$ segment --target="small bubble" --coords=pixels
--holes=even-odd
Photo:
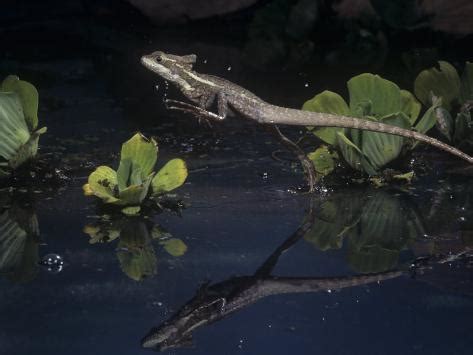
[[[330,289],[327,290],[328,293],[332,293],[332,290]]]
[[[227,71],[231,71],[232,69],[232,67],[230,66],[228,66]]]
[[[309,87],[309,83],[307,81],[304,85],[305,87]]]
[[[205,64],[207,64],[207,59],[204,59],[203,62]]]

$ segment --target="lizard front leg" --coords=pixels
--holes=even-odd
[[[228,105],[227,100],[225,96],[221,91],[217,94],[202,95],[196,100],[194,97],[194,101],[199,101],[198,102],[198,106],[180,101],[168,99],[166,100],[166,104],[172,104],[171,106],[167,106],[168,109],[181,111],[193,114],[199,118],[202,118],[212,120],[221,120],[225,119],[228,112]],[[215,99],[217,96],[217,106],[218,114],[212,112],[208,110],[213,103]]]
[[[167,99],[166,101],[167,109],[172,110],[180,111],[189,113],[199,118],[203,118],[211,120],[219,120],[223,119],[217,114],[209,111],[201,107],[177,100]]]

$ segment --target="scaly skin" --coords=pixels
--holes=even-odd
[[[396,135],[416,140],[429,144],[465,160],[469,163],[473,163],[472,157],[457,149],[436,139],[415,131],[404,129],[399,127],[381,123],[352,117],[305,111],[281,107],[267,103],[249,91],[225,79],[210,75],[202,74],[193,71],[192,67],[196,60],[196,55],[178,56],[156,51],[141,58],[142,65],[165,79],[174,83],[188,99],[198,104],[199,113],[214,119],[224,119],[230,109],[246,117],[263,124],[280,124],[322,127],[333,127],[350,128]],[[217,99],[218,115],[208,112],[208,110]]]

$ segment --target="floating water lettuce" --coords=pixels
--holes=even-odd
[[[432,106],[419,120],[421,105],[411,93],[405,90],[401,90],[395,83],[369,73],[364,73],[349,80],[347,84],[350,98],[349,105],[339,94],[329,91],[325,91],[304,103],[303,110],[356,117],[376,121],[409,129],[413,128],[422,133],[427,132],[435,123]],[[370,175],[377,175],[384,166],[399,156],[407,143],[406,139],[398,136],[353,129],[335,128],[319,128],[307,127],[311,132],[323,141],[338,150],[346,162],[354,169],[366,172]],[[323,164],[316,159],[313,164]],[[326,153],[320,157],[327,160]],[[332,169],[326,169],[325,173],[329,173]]]
[[[188,174],[185,162],[180,159],[174,159],[165,164],[157,174],[153,171],[158,155],[158,145],[153,139],[148,139],[138,133],[122,145],[119,167],[117,171],[107,166],[100,166],[88,177],[88,183],[82,187],[86,196],[93,195],[98,197],[106,204],[121,206],[123,213],[130,215],[138,214],[142,203],[150,194],[154,197],[164,194],[177,188],[185,182]]]
[[[414,84],[414,90],[417,97],[423,104],[428,106],[433,100],[440,100],[440,105],[434,112],[437,123],[437,127],[442,134],[450,140],[453,140],[455,144],[466,144],[473,145],[473,124],[471,114],[473,106],[473,63],[467,61],[461,78],[456,69],[450,63],[443,61],[439,61],[438,66],[427,69],[421,72],[417,77]]]
[[[17,168],[25,162],[35,157],[37,153],[39,136],[47,131],[45,127],[37,129],[38,123],[38,93],[35,87],[31,84],[25,81],[21,80],[16,76],[10,75],[0,85],[0,176],[8,176],[12,170]]]

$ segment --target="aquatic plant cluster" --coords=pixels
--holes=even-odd
[[[471,113],[473,98],[473,64],[467,62],[461,79],[455,69],[450,63],[439,61],[439,68],[432,68],[422,71],[415,80],[414,87],[415,96],[409,91],[400,89],[396,84],[377,75],[366,73],[351,78],[347,83],[349,98],[349,104],[338,94],[330,91],[324,91],[304,103],[302,110],[356,117],[384,123],[425,133],[435,126],[450,141],[460,147],[468,148],[473,143]],[[340,157],[350,167],[372,176],[380,175],[384,167],[407,151],[416,147],[417,142],[412,143],[405,138],[387,134],[351,129],[306,127],[309,131],[330,147],[322,146],[308,154],[319,174],[328,176],[334,169]],[[424,114],[419,115],[424,108]],[[411,176],[401,174],[397,176]]]
[[[88,177],[88,183],[83,186],[85,195],[98,197],[106,204],[122,207],[122,212],[129,215],[134,215],[139,213],[144,200],[149,197],[153,198],[178,188],[185,182],[188,174],[185,162],[181,159],[174,159],[165,164],[156,174],[153,170],[157,160],[158,152],[158,145],[154,139],[149,139],[138,133],[122,145],[120,161],[117,172],[108,166],[100,166]]]
[[[140,214],[142,205],[146,203],[152,207],[160,207],[160,200],[162,196],[179,187],[185,182],[188,175],[186,163],[181,159],[171,159],[158,172],[154,171],[158,156],[158,143],[153,139],[148,139],[140,133],[136,134],[122,145],[119,165],[116,171],[107,166],[99,166],[90,175],[83,188],[85,196],[95,196],[106,205],[116,208],[128,217]],[[32,84],[10,75],[0,85],[0,176],[8,183],[10,177],[29,162],[34,162],[26,170],[26,182],[35,172],[34,160],[38,152],[38,143],[40,135],[46,132],[46,128],[38,128],[38,91]],[[41,259],[39,255],[40,242],[38,220],[33,210],[17,203],[10,197],[7,190],[2,190],[0,197],[0,274],[15,282],[26,282],[35,278],[40,266],[53,273],[61,272],[63,265],[62,257],[50,253]],[[142,218],[124,218],[119,214],[112,217],[104,213],[102,223],[84,227],[84,232],[91,237],[90,243],[105,243],[119,238],[117,256],[123,272],[132,279],[138,281],[156,274],[157,259],[152,241],[156,241],[171,256],[178,257],[186,253],[187,247],[182,240],[175,238],[155,225],[150,229]]]

